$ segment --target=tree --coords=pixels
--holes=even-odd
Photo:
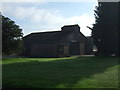
[[[22,37],[23,37],[22,28],[21,30],[19,26],[15,24],[15,22],[10,19],[9,18],[2,15],[1,14],[2,18],[2,53],[5,55],[12,55],[10,54],[18,55],[22,52],[23,48],[23,44]]]
[[[118,3],[116,2],[99,2],[97,7],[96,5],[95,15],[94,13],[96,21],[94,25],[93,23],[93,28],[87,27],[92,30],[92,35],[93,41],[97,48],[98,49],[97,54],[97,55],[108,56],[113,54],[118,55],[119,52],[118,49],[119,51],[118,47],[119,49],[118,42],[119,42],[118,39],[119,34],[118,33]]]

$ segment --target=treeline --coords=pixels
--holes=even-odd
[[[19,26],[15,24],[15,22],[7,17],[6,17],[2,15],[0,15],[0,16],[2,20],[1,19],[2,23],[2,55],[20,55],[23,49],[23,43],[22,39],[23,35],[22,30]]]
[[[100,56],[112,56],[112,55],[116,56],[120,56],[120,2],[99,2],[94,11],[95,12],[94,15],[96,20],[95,21],[95,25],[94,23],[92,28],[88,27],[88,28],[92,30],[92,35],[93,41],[95,45],[97,48],[97,53],[96,51],[95,55]]]

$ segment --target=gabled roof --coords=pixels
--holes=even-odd
[[[32,33],[22,38],[24,39],[28,38],[26,39],[36,40],[34,41],[38,40],[38,42],[58,42],[62,40],[64,38],[72,32],[67,33],[63,33],[60,31],[55,31],[51,32],[42,32]]]
[[[82,42],[86,40],[84,39],[88,39],[80,32],[80,27],[77,25],[68,25],[61,28],[64,28],[64,31],[63,29],[60,31],[45,32],[42,32],[32,33],[24,37],[23,36],[23,40],[27,40],[27,42],[40,43],[55,42]]]

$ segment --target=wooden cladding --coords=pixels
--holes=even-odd
[[[59,43],[61,44],[32,44],[31,47],[31,53],[30,53],[32,57],[54,57],[65,56],[80,55],[84,55],[85,53],[85,44],[83,43],[73,43],[67,44],[61,43],[63,44]]]
[[[35,44],[31,45],[31,56],[36,57],[56,57],[57,55],[57,45],[55,44]]]
[[[84,55],[85,51],[85,47],[84,43],[80,43],[80,55]]]
[[[64,46],[64,55],[69,55],[69,46]]]

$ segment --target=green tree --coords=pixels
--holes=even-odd
[[[97,50],[97,55],[108,56],[113,54],[118,55],[119,51],[118,53],[118,35],[119,37],[118,30],[118,3],[116,2],[99,2],[97,7],[96,5],[95,15],[94,13],[96,21],[94,25],[93,23],[93,28],[87,27],[90,28],[92,31],[92,36],[94,44],[97,46],[98,52]]]
[[[15,24],[15,22],[10,19],[9,18],[2,15],[1,14],[2,18],[2,51],[3,55],[12,55],[10,54],[18,55],[22,52],[23,48],[23,44],[22,37],[23,37],[22,28],[21,30],[19,26]]]

